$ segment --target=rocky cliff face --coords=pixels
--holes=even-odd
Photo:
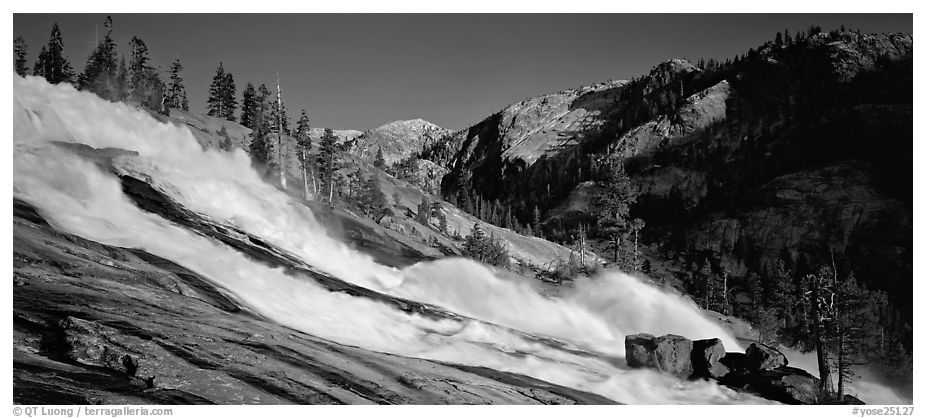
[[[515,374],[379,353],[332,342],[282,326],[244,309],[204,278],[180,266],[142,250],[108,246],[55,230],[30,205],[14,200],[13,399],[18,404],[493,404],[537,404],[614,403],[608,399]],[[239,249],[272,263],[269,253],[254,242],[240,241]],[[363,292],[363,288],[341,288],[328,278],[332,291]],[[232,233],[216,238],[236,241]]]
[[[440,140],[447,135],[451,135],[452,131],[440,127],[430,122],[420,119],[411,119],[391,122],[371,130],[364,132],[348,143],[348,149],[350,153],[372,163],[378,151],[382,151],[386,164],[393,164],[418,152],[427,144]]]
[[[470,183],[483,194],[492,195],[502,193],[501,182],[510,183],[532,177],[530,172],[524,171],[539,167],[550,168],[549,161],[561,159],[571,151],[582,147],[590,138],[584,133],[597,131],[604,124],[616,98],[614,94],[626,81],[610,81],[595,85],[572,89],[525,100],[511,105],[466,130],[456,133],[449,148],[455,155],[445,163],[453,170],[444,180],[442,186],[445,194],[454,193],[462,183]]]
[[[495,117],[496,121],[491,128],[485,127],[479,131],[472,129],[458,134],[456,139],[464,144],[456,162],[465,164],[479,158],[483,143],[492,141],[492,135],[496,130],[501,159],[512,164],[520,164],[531,165],[542,157],[555,155],[562,149],[579,139],[573,134],[598,128],[604,121],[603,113],[608,106],[608,96],[602,96],[584,102],[582,107],[573,106],[577,99],[588,93],[610,89],[625,83],[624,81],[611,81],[591,86],[586,86],[528,99],[506,107]]]
[[[486,198],[508,201],[526,221],[535,205],[558,220],[546,224],[555,229],[565,220],[593,222],[585,217],[605,160],[621,161],[642,193],[632,214],[646,220],[645,239],[662,247],[687,251],[732,253],[749,268],[758,272],[785,253],[804,256],[812,266],[829,259],[829,247],[843,254],[849,267],[874,287],[888,290],[901,306],[909,307],[912,239],[911,155],[912,123],[912,36],[904,34],[866,34],[844,32],[817,34],[804,41],[781,45],[769,43],[728,63],[698,67],[683,60],[671,60],[654,67],[650,73],[637,79],[529,99],[511,106],[459,134],[451,172],[443,179],[443,194],[454,194],[459,186],[472,187]]]

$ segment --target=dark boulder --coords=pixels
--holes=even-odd
[[[693,377],[706,378],[721,378],[731,370],[719,361],[726,356],[726,352],[721,340],[716,338],[693,341],[693,346],[691,354],[691,361],[693,369]]]
[[[748,360],[745,354],[741,353],[731,352],[732,353],[727,353],[718,361],[723,365],[727,367],[731,372],[737,372],[748,373],[748,368],[747,366]]]
[[[693,345],[691,340],[681,336],[670,334],[658,337],[648,334],[636,334],[625,337],[625,347],[626,359],[628,366],[636,368],[651,368],[668,373],[680,378],[688,378],[692,375],[693,369],[691,361],[691,356]]]
[[[651,353],[655,350],[655,336],[645,333],[642,333],[625,336],[625,355],[628,366],[633,368],[648,367],[648,362],[652,357]]]
[[[741,368],[732,371],[722,378],[718,379],[718,383],[739,390],[751,393],[764,398],[787,404],[819,404],[819,396],[818,392],[819,380],[802,369],[784,366],[772,370],[762,370],[750,371]]]
[[[747,359],[747,366],[751,371],[762,370],[773,370],[781,366],[785,366],[789,364],[787,358],[779,351],[763,344],[752,343],[747,349],[745,354]]]
[[[743,387],[746,391],[754,393],[767,399],[773,400],[787,404],[817,404],[821,401],[818,392],[819,380],[804,370],[785,366],[772,370],[759,370],[749,374],[747,384]]]

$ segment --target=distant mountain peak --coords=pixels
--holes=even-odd
[[[679,73],[695,71],[699,70],[698,67],[689,62],[688,60],[680,58],[673,58],[662,62],[663,63],[658,64],[652,69],[650,73],[656,72],[657,70],[662,71],[669,71],[675,73]]]
[[[365,132],[354,140],[350,148],[350,153],[366,160],[373,161],[377,152],[382,151],[384,159],[388,164],[392,164],[419,152],[427,143],[438,140],[444,136],[454,133],[429,121],[419,118],[413,119],[392,121]]]
[[[445,130],[445,129],[429,121],[419,118],[413,118],[415,119],[401,120],[396,120],[382,125],[371,130],[372,131],[392,129],[422,129]]]

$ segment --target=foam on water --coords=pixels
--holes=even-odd
[[[618,271],[579,281],[573,291],[559,299],[541,296],[525,284],[499,279],[488,268],[466,259],[447,259],[420,263],[400,271],[380,264],[328,236],[307,208],[261,181],[244,152],[224,153],[203,150],[187,128],[161,123],[147,114],[124,105],[107,102],[67,86],[49,86],[42,78],[14,78],[14,195],[36,206],[55,227],[99,242],[142,249],[175,262],[203,275],[248,307],[277,322],[320,337],[373,350],[520,373],[629,403],[743,403],[764,401],[705,382],[685,382],[647,370],[627,370],[622,359],[624,335],[638,332],[682,334],[690,338],[720,337],[731,351],[741,350],[733,338],[682,297],[659,290]],[[74,154],[50,145],[50,141],[72,141],[99,148],[112,147],[136,150],[140,155],[115,158],[117,168],[149,180],[186,207],[215,220],[237,226],[295,254],[309,264],[336,277],[378,291],[440,306],[476,320],[436,320],[399,311],[376,301],[327,291],[310,280],[253,262],[234,250],[139,209],[123,194],[118,178]],[[559,339],[572,348],[602,354],[589,356],[524,337],[523,333]]]

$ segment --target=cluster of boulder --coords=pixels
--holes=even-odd
[[[633,368],[652,368],[675,376],[682,379],[709,379],[736,390],[745,391],[768,399],[788,404],[820,404],[819,380],[804,370],[788,366],[788,360],[780,351],[762,344],[752,343],[744,353],[727,353],[720,339],[691,340],[681,336],[669,334],[658,337],[646,333],[625,336],[625,348],[627,365]]]

